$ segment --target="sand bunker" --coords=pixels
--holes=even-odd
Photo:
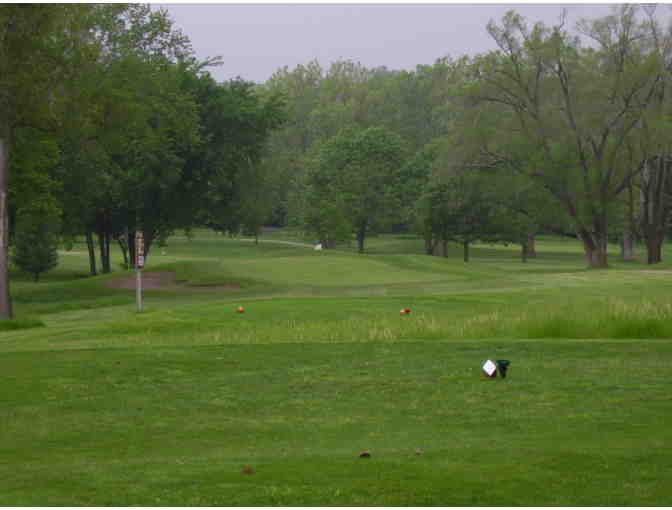
[[[143,290],[155,290],[177,292],[222,292],[240,289],[240,286],[236,284],[220,285],[190,285],[176,282],[175,273],[171,272],[142,272],[142,286]],[[111,288],[135,290],[136,286],[136,275],[113,279],[106,282],[106,285]]]

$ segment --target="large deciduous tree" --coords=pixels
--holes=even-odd
[[[198,176],[191,188],[195,192],[192,196],[202,222],[218,230],[237,233],[242,226],[258,230],[260,224],[270,213],[270,204],[266,195],[272,192],[273,167],[262,164],[261,158],[268,138],[273,130],[284,122],[285,116],[283,94],[278,91],[261,90],[252,83],[237,79],[219,85],[208,75],[202,75],[194,86],[200,114],[203,142],[188,154],[185,166],[186,172],[193,177]]]
[[[95,25],[95,5],[59,4],[1,4],[0,9],[0,319],[10,318],[12,314],[8,274],[8,184],[13,165],[12,152],[18,127],[29,125],[44,129],[53,127],[59,116],[61,103],[66,91],[65,84],[81,60],[96,51],[95,45],[91,45],[90,34]]]
[[[144,246],[149,250],[153,238],[169,228],[180,208],[187,200],[175,202],[171,192],[179,181],[185,152],[199,142],[197,106],[190,92],[184,90],[183,75],[196,65],[192,58],[189,40],[172,23],[165,10],[156,10],[147,5],[126,5],[123,9],[101,8],[98,13],[99,28],[93,35],[101,50],[95,57],[84,62],[80,74],[72,81],[77,92],[67,104],[68,109],[61,140],[63,155],[64,205],[67,231],[86,234],[92,275],[96,273],[94,235],[98,238],[102,272],[111,272],[110,245],[116,237],[128,261],[127,248],[133,258],[134,243],[129,241],[138,229],[146,230],[148,239]]]
[[[518,137],[526,142],[526,154],[520,154],[528,173],[540,182],[563,206],[572,219],[578,236],[582,241],[587,261],[591,267],[607,267],[607,246],[609,218],[617,198],[640,168],[632,165],[633,158],[628,157],[629,141],[652,105],[661,84],[661,69],[658,58],[643,48],[640,29],[632,6],[622,6],[609,20],[608,29],[599,30],[596,47],[582,46],[578,38],[572,37],[560,26],[549,28],[538,22],[530,30],[520,15],[509,11],[500,25],[490,22],[488,30],[500,49],[476,59],[476,85],[473,89],[473,100],[500,105],[503,115],[499,128],[499,136]]]
[[[629,156],[632,160],[633,167],[639,167],[642,171],[640,175],[634,177],[627,190],[624,247],[624,255],[632,258],[631,249],[627,252],[628,247],[637,230],[645,242],[647,254],[646,261],[651,265],[662,261],[662,246],[672,218],[672,140],[670,136],[672,104],[670,100],[670,93],[672,89],[672,32],[670,23],[665,30],[661,25],[661,21],[654,16],[655,4],[654,9],[646,8],[647,18],[637,26],[640,43],[649,56],[657,60],[660,84],[653,98],[652,107],[647,110],[629,146]],[[596,40],[608,40],[606,33],[613,31],[618,22],[617,18],[611,17],[591,23],[584,22],[584,31]],[[635,194],[633,190],[638,188],[639,204],[635,200]]]

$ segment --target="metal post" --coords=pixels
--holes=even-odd
[[[144,266],[144,237],[142,231],[136,231],[135,246],[135,256],[136,278],[136,293],[137,311],[138,313],[142,312],[143,305],[142,302],[142,269]]]
[[[142,312],[143,308],[142,297],[142,270],[138,267],[136,267],[136,292],[137,312]]]

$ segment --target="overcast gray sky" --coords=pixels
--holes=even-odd
[[[531,22],[556,23],[565,7],[571,27],[579,18],[604,16],[610,12],[608,4],[303,4],[190,4],[160,4],[168,10],[176,24],[191,40],[198,57],[223,56],[224,66],[210,70],[214,77],[221,81],[239,76],[247,80],[264,82],[279,68],[288,65],[290,69],[316,58],[324,68],[337,59],[349,59],[360,62],[367,67],[385,66],[391,69],[412,69],[419,64],[431,64],[438,58],[448,55],[455,57],[494,49],[494,44],[484,28],[490,19],[499,20],[508,9],[515,9]]]

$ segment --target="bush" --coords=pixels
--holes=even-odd
[[[47,200],[39,204],[27,207],[18,211],[18,216],[12,256],[12,263],[21,270],[32,275],[37,282],[40,274],[55,268],[58,264],[58,255],[57,251],[59,224],[58,218],[59,214],[58,208]]]

